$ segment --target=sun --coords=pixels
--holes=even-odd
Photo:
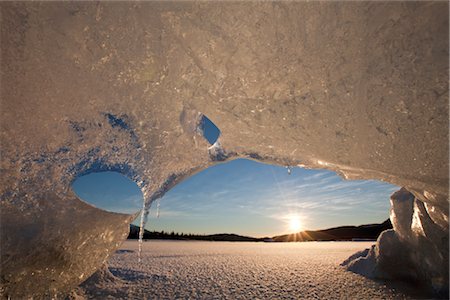
[[[289,229],[293,232],[299,232],[301,229],[302,228],[300,218],[297,216],[291,216],[289,219]]]

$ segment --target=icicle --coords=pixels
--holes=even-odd
[[[156,217],[159,218],[160,214],[160,198],[158,198],[157,203],[157,208]]]
[[[288,175],[292,175],[291,174],[292,171],[290,166],[288,166],[290,165],[286,166],[288,174]]]
[[[144,198],[143,204],[143,208],[141,214],[140,224],[138,253],[138,261],[140,264],[141,260],[142,250],[143,238],[145,230],[145,226],[147,222],[148,215],[150,211],[152,201],[146,201]]]

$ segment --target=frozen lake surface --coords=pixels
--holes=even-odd
[[[192,241],[144,241],[142,262],[138,264],[138,241],[126,241],[118,252],[111,257],[108,263],[110,273],[106,272],[84,284],[84,290],[77,291],[81,298],[122,299],[199,299],[304,299],[308,298],[323,299],[400,299],[408,298],[403,294],[378,283],[347,271],[338,265],[355,252],[371,247],[372,242],[326,242],[278,243],[214,242]]]

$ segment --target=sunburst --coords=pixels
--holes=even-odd
[[[289,217],[289,228],[291,232],[299,232],[302,228],[302,226],[301,221],[299,216],[295,215]]]

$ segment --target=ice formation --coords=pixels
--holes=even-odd
[[[448,2],[266,2],[262,3],[158,2],[113,3],[1,2],[1,211],[1,295],[15,298],[52,296],[65,293],[93,273],[125,239],[132,216],[105,212],[79,201],[69,186],[77,177],[90,172],[108,170],[120,172],[136,182],[143,192],[147,207],[183,178],[220,161],[241,156],[276,164],[335,170],[348,179],[378,179],[406,187],[391,198],[394,230],[383,233],[375,248],[348,264],[349,268],[384,277],[411,277],[442,294],[448,287]],[[199,134],[199,118],[207,115],[221,130],[220,138],[211,146]],[[395,271],[389,264],[396,262]]]
[[[286,166],[287,171],[288,175],[291,175],[292,171],[290,166]]]
[[[156,218],[159,218],[160,214],[160,199],[157,200],[157,205]]]
[[[448,210],[444,211],[425,200],[425,196],[417,193],[412,193],[403,188],[391,195],[391,218],[393,226],[393,230],[384,231],[379,237],[376,245],[369,249],[357,253],[341,264],[350,270],[371,278],[401,279],[422,284],[424,278],[428,277],[431,287],[438,296],[446,297],[448,293],[448,255],[449,251]]]
[[[138,241],[139,245],[138,252],[138,259],[139,263],[141,261],[142,247],[144,234],[146,225],[148,220],[148,216],[150,211],[151,205],[151,201],[148,205],[146,200],[144,197],[143,206],[140,216],[139,235]]]

